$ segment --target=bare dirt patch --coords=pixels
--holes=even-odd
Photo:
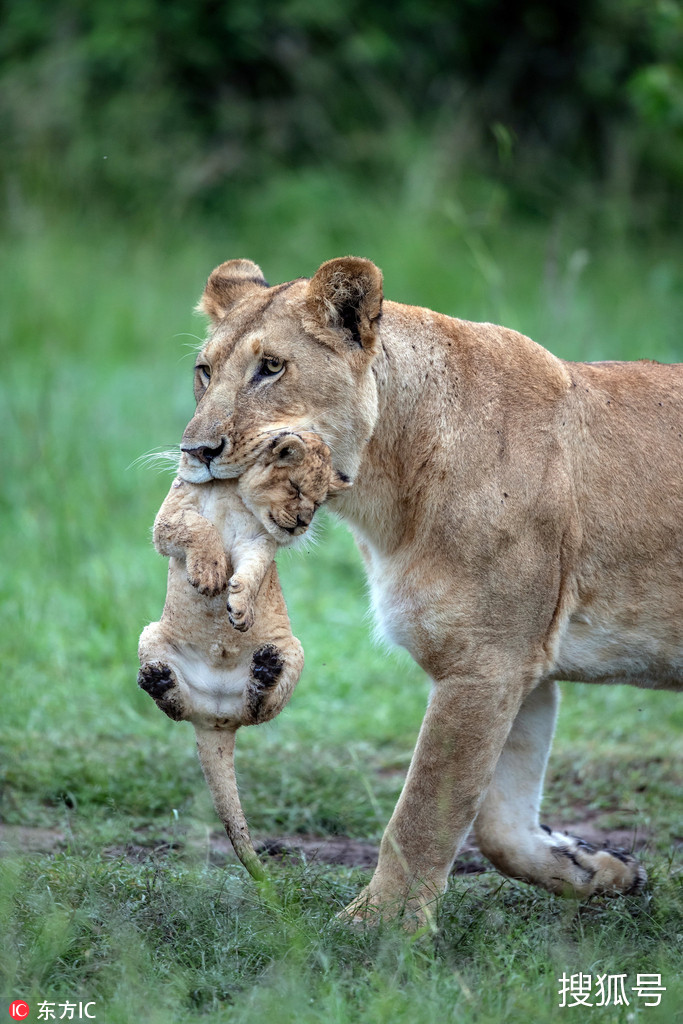
[[[296,835],[268,838],[255,844],[257,851],[263,856],[268,856],[280,860],[291,860],[347,866],[372,870],[377,865],[379,846],[360,841],[345,836],[321,837]],[[474,844],[468,840],[460,852],[453,869],[454,873],[462,874],[482,872],[488,869],[487,862],[482,858]]]
[[[276,860],[326,864],[372,870],[377,862],[379,846],[345,836],[322,837],[307,835],[285,835],[256,838],[254,846],[262,857]],[[122,857],[137,864],[153,858],[162,859],[173,851],[193,853],[205,857],[208,862],[217,866],[236,861],[231,843],[221,830],[206,830],[202,839],[190,834],[176,836],[172,841],[150,842],[141,836],[140,841],[104,848],[103,855],[111,859]],[[50,854],[64,848],[67,842],[66,834],[56,829],[0,824],[0,855],[15,852],[31,854]],[[649,838],[646,832],[623,829],[604,830],[596,826],[595,820],[599,815],[586,812],[582,817],[558,827],[563,831],[580,836],[595,845],[634,851],[641,849]],[[464,844],[453,867],[454,874],[479,873],[490,869],[471,836]],[[548,825],[558,824],[549,820]]]
[[[0,824],[0,855],[11,852],[36,853],[51,853],[64,846],[66,842],[66,837],[64,833],[56,829],[36,828],[27,826]]]

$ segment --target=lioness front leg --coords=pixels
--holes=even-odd
[[[502,752],[492,781],[475,822],[475,834],[481,851],[504,874],[543,886],[553,892],[587,897],[595,893],[637,893],[646,883],[646,873],[637,860],[624,851],[594,846],[577,837],[554,831],[539,824],[539,811],[546,766],[554,729],[558,701],[558,689],[556,683],[542,683],[528,695],[518,713]]]
[[[444,893],[452,863],[474,820],[522,698],[521,686],[518,679],[506,686],[475,677],[442,680],[436,684],[425,716],[403,790],[381,842],[378,865],[369,884],[340,915],[343,919],[357,921],[378,916],[391,917],[407,911],[421,921],[433,919],[436,898]]]

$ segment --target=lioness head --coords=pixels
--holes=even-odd
[[[222,263],[210,276],[198,308],[211,318],[211,334],[196,359],[194,385],[197,409],[184,434],[179,473],[188,483],[239,476],[249,463],[249,455],[268,433],[305,431],[318,433],[330,448],[335,469],[352,481],[360,463],[363,448],[373,431],[378,413],[377,389],[371,366],[378,347],[377,326],[382,308],[382,276],[371,261],[346,256],[323,264],[311,280],[302,279],[270,288],[257,265],[244,259]]]
[[[316,511],[327,497],[350,485],[332,468],[329,448],[317,435],[309,433],[296,434],[284,433],[264,443],[257,459],[239,478],[238,491],[244,503],[281,545],[306,532]]]

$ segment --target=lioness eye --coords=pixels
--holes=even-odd
[[[195,366],[196,371],[198,371],[203,380],[207,382],[211,379],[211,370],[209,366],[202,364]]]
[[[284,368],[284,360],[273,357],[265,357],[262,362],[261,367],[261,373],[265,375],[276,375]]]

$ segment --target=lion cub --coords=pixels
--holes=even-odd
[[[329,449],[317,435],[288,433],[272,436],[256,448],[254,460],[239,479],[213,480],[195,486],[176,478],[154,524],[154,543],[159,552],[170,557],[166,600],[161,619],[148,625],[140,635],[138,683],[172,720],[190,720],[195,727],[200,760],[218,812],[238,854],[252,874],[261,875],[238,799],[233,767],[234,735],[238,727],[268,721],[280,712],[289,699],[303,667],[303,649],[292,632],[273,557],[278,549],[306,531],[316,510],[329,495],[349,486],[332,468]]]

